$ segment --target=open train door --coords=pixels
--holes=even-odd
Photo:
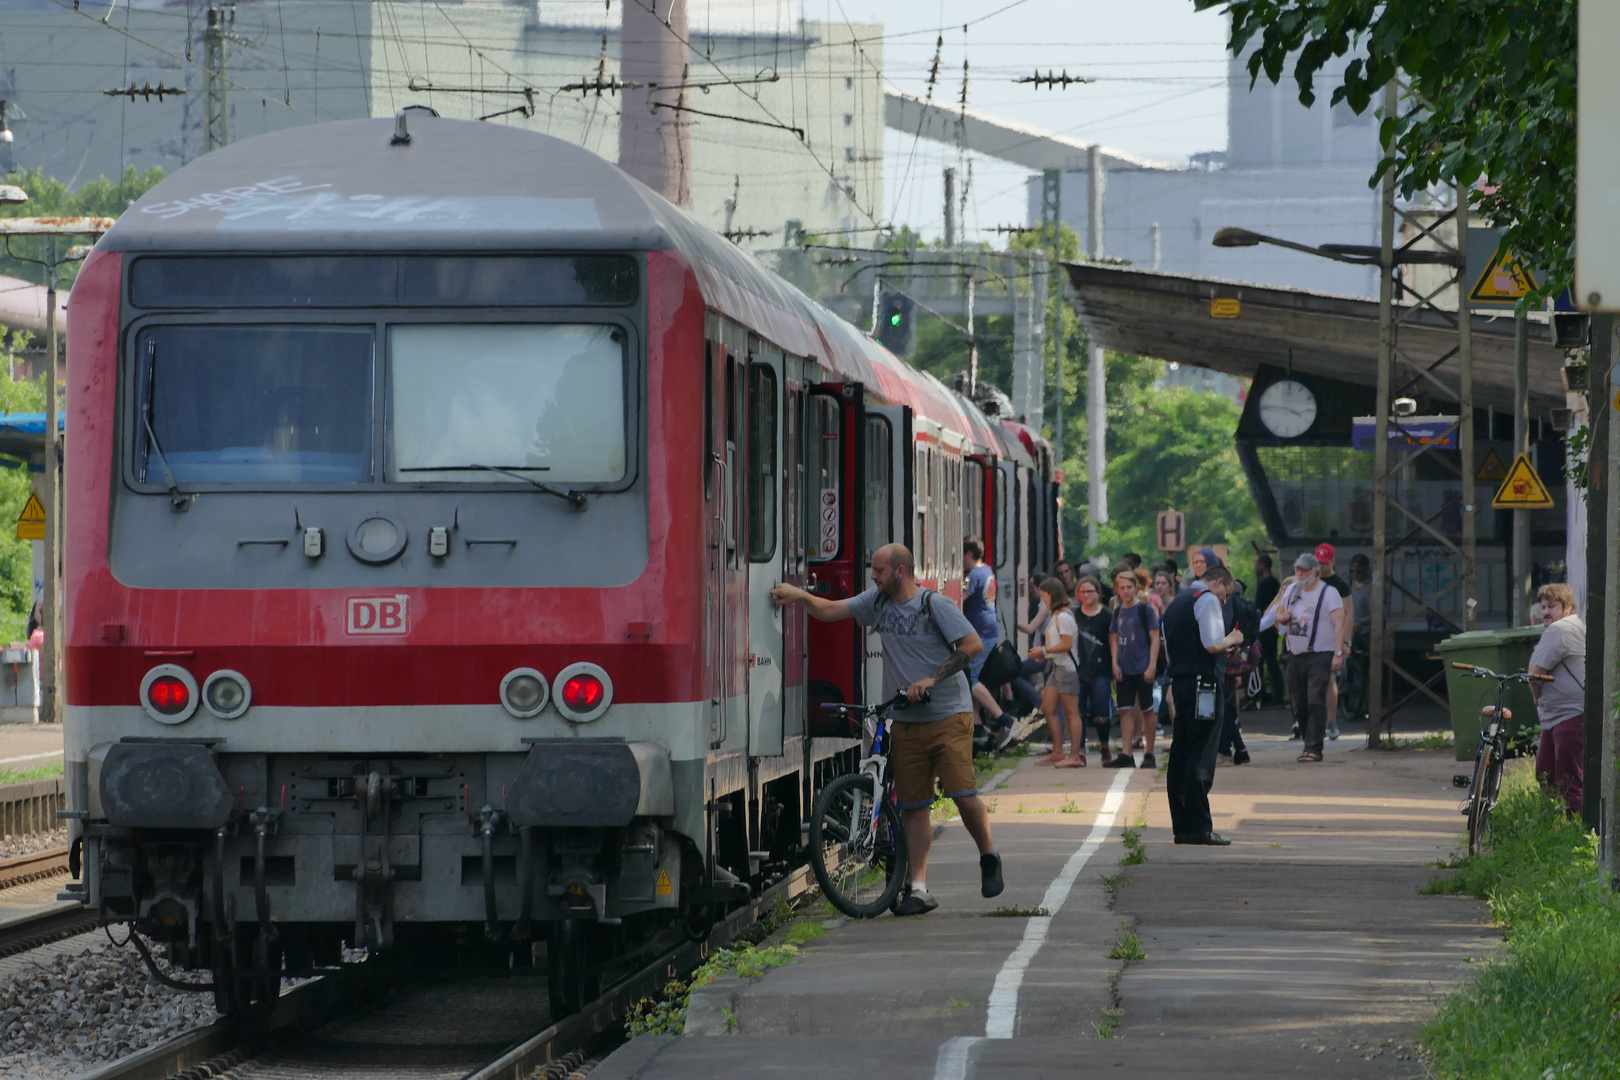
[[[911,514],[913,484],[912,457],[914,418],[909,405],[866,405],[859,474],[863,481],[863,571],[875,549],[893,541],[912,547]],[[866,701],[877,701],[887,696],[883,684],[883,648],[881,636],[874,630],[865,630],[864,652]],[[861,588],[868,586],[869,578],[861,578]]]
[[[787,658],[786,628],[788,615],[771,600],[771,590],[785,579],[786,560],[791,562],[793,541],[784,525],[783,508],[793,489],[784,466],[786,363],[782,353],[754,342],[745,376],[747,442],[742,493],[746,509],[748,636],[746,676],[748,691],[748,754],[754,757],[776,757],[784,753],[786,704],[784,695]],[[802,608],[795,606],[793,612],[802,619]]]
[[[806,473],[804,500],[809,559],[804,589],[828,599],[849,599],[865,588],[864,531],[861,465],[865,418],[864,388],[858,383],[821,383],[809,387],[805,399],[803,450]],[[863,632],[850,620],[834,623],[810,622],[808,628],[808,712],[812,722],[820,715],[820,704],[831,702],[861,702],[865,700]]]

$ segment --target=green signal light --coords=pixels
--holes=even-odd
[[[898,327],[902,321],[902,315],[897,312],[892,314],[889,321],[891,326]]]

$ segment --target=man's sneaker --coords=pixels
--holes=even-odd
[[[1115,755],[1108,761],[1103,764],[1103,768],[1117,769],[1118,768],[1134,768],[1136,764],[1133,756],[1127,752],[1122,752]]]
[[[999,751],[1005,750],[1014,740],[1017,727],[1016,721],[1011,716],[1003,716],[1001,724],[994,738],[995,748]]]
[[[1156,768],[1156,760],[1153,753],[1147,751],[1144,755],[1139,767],[1150,769]]]
[[[938,902],[925,890],[917,890],[908,885],[900,898],[892,907],[893,915],[900,917],[925,914],[937,908]]]
[[[981,880],[981,893],[983,897],[990,898],[998,895],[1005,889],[1002,874],[1002,861],[998,852],[980,854]]]
[[[1340,736],[1340,732],[1336,722],[1330,722],[1327,726],[1326,732],[1329,740],[1337,740]]]

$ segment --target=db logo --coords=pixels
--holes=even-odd
[[[346,632],[355,635],[402,635],[408,633],[408,596],[402,594],[390,597],[348,598]]]

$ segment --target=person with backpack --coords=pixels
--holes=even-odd
[[[906,833],[910,878],[892,910],[902,916],[925,914],[939,906],[926,887],[927,863],[932,841],[930,814],[937,779],[945,797],[953,800],[980,853],[981,895],[989,899],[1003,892],[1002,862],[992,840],[987,806],[979,796],[972,758],[972,700],[966,674],[971,661],[984,647],[974,627],[949,599],[916,583],[913,555],[900,543],[877,548],[870,560],[872,587],[850,599],[828,600],[784,582],[770,592],[776,604],[803,603],[811,617],[824,623],[853,619],[862,626],[875,627],[883,639],[884,694],[904,691],[912,704],[892,717],[889,754]]]
[[[1297,760],[1301,763],[1322,762],[1327,720],[1327,686],[1344,664],[1344,601],[1336,589],[1320,580],[1320,565],[1313,553],[1303,552],[1295,559],[1295,582],[1283,593],[1275,615],[1275,623],[1283,629],[1288,652],[1287,683],[1296,724],[1301,728],[1304,747]]]
[[[1049,614],[1037,633],[1042,642],[1030,648],[1030,660],[1046,662],[1046,683],[1044,688],[1042,709],[1052,741],[1052,751],[1036,763],[1068,768],[1085,767],[1084,731],[1079,702],[1081,685],[1075,646],[1079,633],[1067,590],[1060,578],[1052,577],[1043,581],[1040,588]],[[1059,719],[1059,708],[1067,720],[1072,753],[1064,756],[1064,725]]]
[[[1013,739],[1015,720],[1004,709],[982,677],[985,663],[995,652],[999,637],[996,609],[996,580],[994,572],[983,560],[983,547],[978,538],[969,536],[963,541],[963,564],[966,571],[964,583],[962,613],[974,627],[983,644],[983,650],[971,661],[968,674],[974,703],[984,710],[984,715],[990,722],[987,726],[988,741],[998,750],[1005,749]]]
[[[1115,686],[1115,700],[1119,710],[1122,750],[1103,766],[1111,769],[1136,767],[1132,740],[1139,735],[1144,739],[1143,768],[1157,768],[1153,752],[1156,735],[1155,727],[1144,720],[1152,704],[1152,691],[1160,645],[1160,621],[1151,604],[1139,596],[1139,578],[1134,568],[1122,563],[1113,570],[1114,589],[1120,605],[1113,611],[1108,635],[1110,664]]]

